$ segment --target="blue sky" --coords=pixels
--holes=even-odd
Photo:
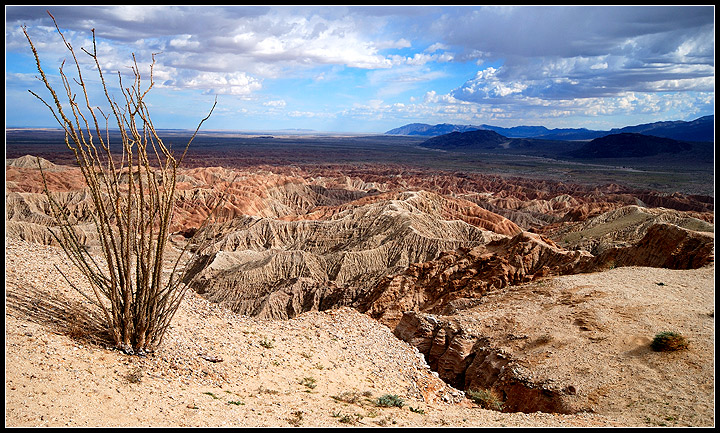
[[[24,24],[39,52],[43,68],[61,91],[56,71],[64,59],[71,60],[46,11],[50,10],[79,57],[92,93],[101,89],[89,61],[79,48],[91,48],[91,31],[94,27],[101,65],[111,84],[116,84],[117,72],[128,73],[133,53],[145,78],[153,55],[157,52],[153,87],[147,100],[155,127],[193,129],[217,99],[218,107],[202,129],[265,131],[288,129],[309,129],[325,132],[379,133],[410,123],[516,126],[521,125],[602,129],[666,120],[688,120],[714,113],[714,7],[710,6],[486,7],[454,6],[354,6],[6,6],[6,126],[57,127],[48,110],[28,92],[29,88],[46,97],[47,92],[37,78],[34,60],[21,28]],[[101,105],[103,99],[95,94],[94,104]]]

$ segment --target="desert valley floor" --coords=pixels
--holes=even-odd
[[[260,151],[247,159],[222,158],[226,149],[205,160],[195,155],[180,173],[171,251],[176,252],[195,231],[220,193],[227,195],[195,258],[194,280],[159,350],[146,356],[129,356],[111,347],[96,323],[91,305],[68,284],[87,284],[46,230],[52,224],[36,158],[19,147],[6,155],[6,214],[5,425],[20,426],[406,427],[595,426],[714,426],[714,199],[691,187],[682,192],[639,187],[639,172],[623,169],[624,183],[604,182],[609,174],[599,174],[597,183],[557,178],[573,168],[556,165],[498,174],[447,170],[452,160],[437,158],[438,165],[387,163],[389,150],[378,150],[378,161],[358,162],[359,155],[344,153],[325,165],[314,152],[304,153],[303,162],[292,162],[294,143],[275,151],[272,163],[260,161]],[[51,193],[70,211],[92,254],[99,254],[91,223],[92,208],[78,170],[50,150],[40,160]],[[687,350],[657,353],[649,348],[653,336],[664,331],[680,332],[690,341]],[[468,393],[489,389],[503,402],[503,411],[483,409]],[[402,405],[386,407],[377,402],[388,395],[402,399]]]

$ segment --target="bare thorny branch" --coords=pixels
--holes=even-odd
[[[65,144],[73,153],[84,177],[95,208],[94,220],[104,261],[102,265],[95,261],[75,231],[65,209],[51,195],[43,174],[44,187],[58,225],[56,231],[51,232],[76,267],[87,277],[93,292],[95,305],[101,308],[116,346],[130,353],[141,353],[154,350],[160,343],[188,287],[179,269],[182,255],[188,252],[189,241],[175,262],[169,277],[162,277],[176,196],[177,171],[201,126],[211,115],[216,105],[216,100],[207,116],[201,120],[179,157],[175,156],[156,131],[144,99],[153,86],[154,53],[150,70],[149,84],[144,88],[137,62],[133,54],[133,83],[123,88],[122,77],[117,73],[123,99],[118,103],[110,94],[97,55],[95,33],[92,29],[92,50],[81,49],[94,61],[111,114],[107,115],[98,107],[92,106],[79,61],[72,46],[65,38],[53,16],[48,12],[76,67],[77,78],[72,80],[80,90],[84,111],[61,64],[59,72],[68,102],[64,106],[42,69],[38,53],[24,26],[23,31],[33,52],[41,79],[52,96],[52,103],[29,91],[47,107],[65,132]],[[110,118],[116,122],[122,144],[120,161],[110,152]],[[210,221],[211,212],[205,222]]]

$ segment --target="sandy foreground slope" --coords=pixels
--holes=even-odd
[[[668,323],[666,314],[657,314],[659,332],[666,326],[682,331],[692,341],[689,351],[657,354],[652,363],[647,363],[647,352],[620,321],[612,324],[620,335],[630,338],[644,356],[626,357],[619,367],[645,373],[634,383],[619,384],[604,395],[603,412],[566,415],[539,413],[502,413],[479,408],[436,377],[415,349],[394,337],[390,329],[351,309],[306,313],[288,321],[265,321],[237,315],[189,292],[158,352],[145,357],[131,356],[86,340],[76,321],[83,309],[82,299],[61,276],[55,265],[79,285],[83,280],[59,249],[6,238],[5,397],[5,426],[241,426],[245,427],[434,426],[479,427],[494,426],[714,426],[714,266],[688,271],[631,267],[614,269],[602,274],[572,275],[555,279],[561,284],[583,287],[589,284],[604,284],[606,296],[632,296],[626,282],[641,279],[662,283],[674,291],[666,303],[648,299],[676,319]],[[375,400],[388,393],[403,398],[404,407],[379,407]]]

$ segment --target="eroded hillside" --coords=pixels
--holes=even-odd
[[[507,294],[523,293],[522,298],[534,306],[540,298],[550,311],[564,293],[515,290],[518,286],[545,281],[547,277],[603,271],[626,266],[672,269],[699,269],[714,263],[714,202],[705,197],[636,190],[613,184],[593,187],[557,182],[462,173],[448,173],[393,168],[389,165],[374,168],[330,166],[308,170],[297,167],[238,169],[222,167],[192,168],[180,172],[173,240],[178,246],[191,239],[197,253],[187,276],[194,290],[209,300],[243,315],[267,319],[289,319],[307,312],[352,307],[393,328],[395,335],[417,348],[448,383],[463,389],[484,387],[502,391],[508,410],[573,412],[594,407],[598,385],[577,386],[570,382],[558,385],[550,375],[526,377],[538,359],[529,350],[547,343],[534,343],[528,329],[511,326],[515,319],[488,304]],[[47,228],[53,225],[35,158],[25,157],[6,162],[6,236],[42,244],[55,243]],[[68,210],[89,249],[96,249],[91,220],[93,210],[77,169],[41,161],[49,190]],[[581,331],[607,332],[603,316],[617,314],[618,305],[613,302],[590,314],[589,306],[573,320]],[[491,321],[508,325],[478,329],[471,318],[492,315]],[[497,342],[522,340],[510,350]],[[558,335],[556,330],[550,333],[550,341],[566,341]],[[214,215],[206,229],[200,226],[212,211]],[[504,367],[524,364],[525,370]],[[513,294],[506,302],[521,302]]]
[[[681,268],[698,268],[714,260],[713,204],[699,197],[637,191],[614,185],[591,187],[546,181],[537,183],[526,179],[423,171],[392,173],[389,165],[378,170],[345,170],[340,166],[307,172],[299,168],[240,170],[221,167],[193,168],[180,172],[174,227],[176,243],[192,237],[198,253],[188,276],[197,292],[240,313],[268,318],[290,318],[302,312],[351,305],[397,321],[404,310],[438,311],[458,299],[479,299],[484,292],[550,275],[570,274],[627,265]],[[7,161],[6,220],[9,235],[40,243],[54,243],[46,228],[53,225],[36,158],[28,156]],[[78,169],[40,160],[49,190],[66,209],[89,248],[93,247],[92,206]],[[210,225],[197,232],[212,211]],[[646,203],[659,203],[665,207],[651,207]]]

